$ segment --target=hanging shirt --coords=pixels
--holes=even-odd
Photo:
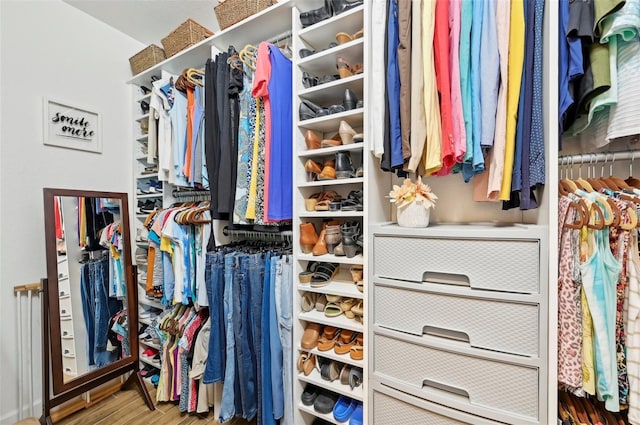
[[[411,94],[411,156],[407,162],[406,169],[411,172],[423,172],[423,170],[419,169],[426,139],[427,130],[426,123],[424,89],[424,62],[422,58],[422,14],[423,0],[412,0],[412,41],[411,64],[411,85],[412,89]],[[384,2],[373,2],[374,5]],[[375,104],[373,106],[375,112]]]
[[[370,108],[371,126],[371,131],[366,134],[370,141],[370,149],[377,158],[381,158],[384,152],[384,128],[385,104],[385,84],[373,84],[369,93],[369,98],[367,102]],[[385,77],[384,72],[385,67],[384,50],[381,48],[371,49],[371,57],[372,69],[369,70],[372,81],[383,81]],[[385,27],[387,20],[387,10],[385,1],[375,1],[371,3],[371,16],[373,28],[381,28]],[[372,46],[384,46],[385,40],[385,31],[374,31],[369,35]],[[414,2],[414,18],[416,9],[415,0]],[[412,69],[415,64],[412,57]],[[422,8],[417,7],[419,14]]]
[[[436,0],[424,0],[422,11],[422,31],[423,35],[422,48],[424,67],[424,95],[426,123],[426,145],[423,154],[423,163],[426,174],[432,174],[438,171],[442,167],[441,158],[441,135],[440,112],[436,79],[435,74],[433,45],[435,18],[435,12]]]
[[[498,0],[486,0],[483,7],[480,49],[480,58],[481,80],[480,101],[482,113],[481,131],[480,144],[484,148],[493,146],[495,131],[495,127],[497,103],[501,72],[500,68],[501,60],[499,52],[498,41],[496,17]]]
[[[268,83],[271,77],[271,65],[268,46],[268,42],[261,42],[258,47],[258,51],[253,89],[252,93],[254,97],[261,97],[264,104],[265,118],[265,152],[264,159],[265,163],[264,182],[264,208],[265,218],[268,218],[269,204],[269,195],[271,162],[271,136],[272,138],[271,127],[272,120],[271,111],[271,101],[269,95],[269,90]]]
[[[464,125],[464,115],[462,101],[460,67],[460,46],[461,18],[462,0],[451,0],[450,5],[449,21],[450,31],[450,44],[451,48],[449,57],[450,65],[452,115],[454,155],[457,163],[462,163],[466,150],[466,133]]]
[[[464,163],[472,163],[473,157],[473,136],[472,134],[473,120],[471,105],[471,34],[473,10],[473,2],[469,1],[462,1],[461,10],[460,45],[459,49],[461,96],[463,111],[466,144],[465,155],[463,159]]]
[[[510,15],[509,52],[507,97],[507,111],[506,134],[504,168],[502,184],[499,196],[499,200],[509,200],[511,191],[512,173],[514,159],[516,128],[518,117],[518,107],[524,60],[524,33],[525,29],[524,16],[524,5],[523,0],[516,0],[511,3]]]
[[[172,123],[173,169],[175,173],[175,179],[174,184],[178,186],[188,186],[188,182],[182,170],[186,151],[187,123],[187,117],[186,113],[187,103],[187,99],[184,94],[174,89],[174,102],[169,114]]]

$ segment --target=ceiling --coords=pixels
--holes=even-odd
[[[213,32],[217,32],[219,28],[213,7],[218,4],[218,0],[81,0],[62,0],[66,3],[90,15],[112,27],[128,35],[146,45],[153,44],[161,45],[161,39],[165,37],[187,19],[191,18]]]

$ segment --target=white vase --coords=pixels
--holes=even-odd
[[[423,205],[416,202],[413,202],[397,209],[397,221],[399,226],[415,228],[426,227],[429,225],[430,211],[432,209],[425,209]]]

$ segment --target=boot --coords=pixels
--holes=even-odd
[[[311,253],[314,247],[318,241],[318,236],[314,224],[310,222],[300,223],[300,243],[302,251],[306,254]]]
[[[326,235],[326,231],[324,228],[321,232],[316,244],[313,246],[312,251],[313,255],[316,256],[323,255],[328,253],[328,250],[327,245],[325,239]]]
[[[327,247],[329,254],[334,254],[334,249],[340,242],[342,238],[341,234],[340,225],[328,225],[326,228],[326,234],[325,239]]]
[[[355,171],[349,152],[337,152],[336,155],[335,166],[335,170],[336,178],[341,179],[345,179],[350,178],[354,175]]]

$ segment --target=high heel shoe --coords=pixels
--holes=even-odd
[[[323,255],[328,253],[328,250],[325,239],[326,233],[326,229],[323,229],[320,234],[316,243],[313,247],[312,249],[312,253],[314,256],[318,256]]]
[[[343,57],[338,57],[336,60],[336,66],[341,79],[343,78],[347,78],[353,75],[353,73],[351,69],[351,64]]]
[[[308,150],[310,150],[317,149],[321,147],[321,140],[316,134],[316,133],[310,130],[307,130],[305,134],[305,142]]]
[[[315,176],[319,175],[323,170],[320,165],[314,161],[310,159],[305,162],[305,170],[309,175],[310,180],[313,181]]]
[[[355,33],[351,35],[347,33],[343,32],[340,32],[336,34],[336,40],[338,44],[344,44],[352,41],[359,38],[362,38],[364,33],[363,29],[361,29]]]
[[[337,133],[330,139],[323,139],[321,142],[321,147],[333,147],[342,145],[343,143],[341,139],[341,134]]]
[[[300,244],[302,251],[306,254],[311,253],[318,241],[318,235],[315,228],[314,224],[310,222],[300,223]]]
[[[359,6],[363,4],[363,0],[331,0],[331,7],[334,15],[338,15],[346,11]]]
[[[341,179],[345,179],[353,177],[355,173],[355,169],[353,166],[349,152],[337,152],[335,156],[336,156],[335,167],[335,172],[336,178]]]
[[[318,181],[319,180],[329,180],[336,179],[336,174],[335,161],[333,160],[326,160],[325,159],[323,168],[319,174],[317,174]]]
[[[342,120],[340,123],[339,130],[339,134],[342,141],[344,145],[353,143],[353,138],[356,133],[355,131],[346,121]]]
[[[353,91],[349,89],[345,89],[343,97],[343,106],[345,110],[349,110],[356,109],[358,103],[358,99],[356,95]]]

